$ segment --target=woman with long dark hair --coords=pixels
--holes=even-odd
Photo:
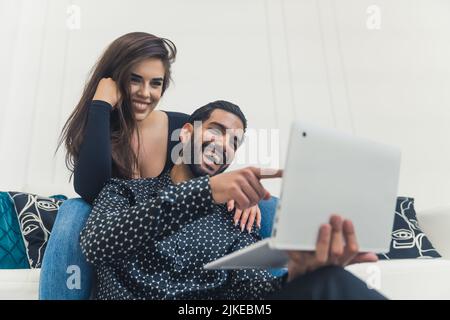
[[[107,49],[97,64],[78,104],[64,126],[60,142],[64,142],[67,150],[66,163],[70,169],[74,168],[74,190],[89,202],[93,201],[106,181],[113,177],[129,179],[142,176],[155,177],[171,165],[169,150],[177,141],[170,141],[170,132],[182,126],[187,118],[186,114],[154,110],[169,85],[171,77],[171,65],[176,55],[176,47],[171,41],[145,33],[129,33],[115,40]],[[143,162],[144,157],[147,161]]]
[[[64,144],[66,148],[66,165],[73,171],[74,189],[83,198],[66,200],[59,210],[43,259],[40,283],[40,299],[89,299],[93,272],[91,268],[86,262],[79,247],[79,234],[91,210],[91,205],[105,183],[113,177],[128,179],[143,177],[155,177],[173,166],[170,155],[177,141],[171,141],[171,134],[184,124],[188,116],[181,113],[157,111],[155,108],[168,87],[171,79],[171,66],[176,56],[176,46],[169,40],[142,32],[133,32],[120,37],[110,44],[94,67],[79,102],[63,128],[59,145]]]

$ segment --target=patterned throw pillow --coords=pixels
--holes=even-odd
[[[14,204],[20,228],[25,245],[30,268],[40,268],[45,250],[59,207],[64,201],[47,197],[43,197],[32,194],[19,192],[7,192]]]
[[[28,260],[25,247],[15,211],[14,205],[9,196],[6,192],[0,192],[0,269],[28,269],[29,267]]]
[[[437,258],[441,257],[433,246],[430,241],[420,228],[414,207],[414,199],[406,197],[398,197],[397,202],[390,250],[387,254],[380,254],[378,255],[380,259],[400,259],[423,258]]]

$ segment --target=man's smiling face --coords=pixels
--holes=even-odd
[[[236,115],[230,112],[220,109],[215,109],[210,115],[208,119],[202,122],[195,122],[194,125],[190,124],[186,124],[184,128],[190,132],[189,141],[189,146],[185,151],[190,150],[190,154],[185,156],[185,163],[188,164],[192,172],[196,176],[201,176],[208,175],[213,176],[226,170],[233,160],[237,149],[243,141],[244,131],[244,125],[241,119]]]

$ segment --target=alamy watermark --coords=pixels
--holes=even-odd
[[[366,24],[367,29],[372,30],[380,30],[381,28],[381,10],[379,6],[375,5],[370,5],[366,10],[367,15]]]
[[[77,30],[81,29],[81,8],[77,5],[71,5],[67,7],[66,12],[67,16],[66,21],[66,27],[70,30]]]
[[[370,289],[380,290],[381,288],[381,269],[376,265],[369,265],[366,269],[366,274],[368,274],[368,276],[366,280],[367,287]]]
[[[66,281],[66,285],[69,290],[73,290],[75,289],[80,290],[81,288],[81,270],[79,266],[77,265],[71,265],[67,267],[66,273],[69,274],[69,275]]]

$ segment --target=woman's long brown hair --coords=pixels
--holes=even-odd
[[[138,161],[137,154],[133,151],[131,142],[133,134],[137,131],[138,137],[138,151],[139,149],[139,134],[136,121],[132,110],[130,92],[130,81],[131,69],[138,63],[149,58],[157,58],[161,60],[165,69],[165,74],[162,86],[162,95],[168,87],[171,80],[171,65],[174,61],[176,56],[176,47],[170,40],[162,38],[143,32],[133,32],[120,37],[110,44],[91,71],[88,81],[85,86],[80,100],[62,129],[57,151],[63,142],[66,148],[66,154],[65,161],[67,168],[73,172],[83,139],[88,117],[88,109],[101,79],[110,77],[116,82],[122,98],[112,112],[110,128],[112,147],[113,177],[132,179],[134,169],[138,167]]]

